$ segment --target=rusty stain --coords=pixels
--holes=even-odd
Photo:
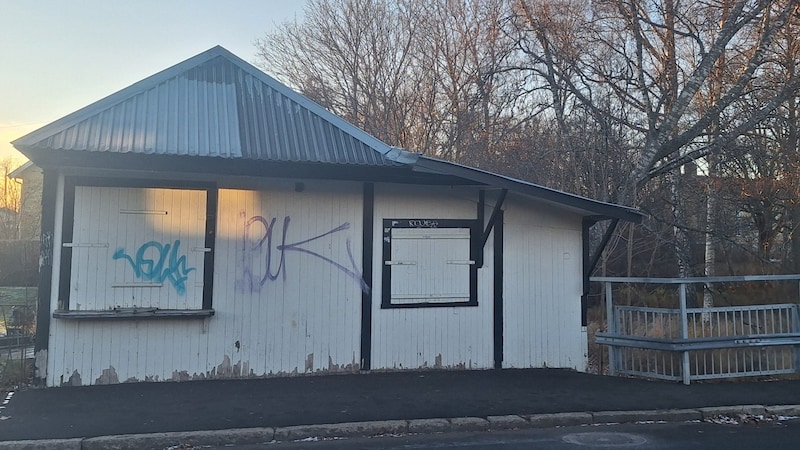
[[[310,352],[307,356],[305,364],[305,372],[309,372],[313,371],[314,363],[314,354]]]
[[[95,381],[95,385],[119,384],[119,379],[115,369],[112,365],[107,369],[103,369],[101,375]]]

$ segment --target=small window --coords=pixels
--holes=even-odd
[[[128,185],[123,181],[117,182],[100,179],[68,179],[65,188],[64,226],[58,311],[54,316],[75,319],[169,317],[207,316],[211,314],[211,274],[213,270],[213,242],[216,205],[216,190],[214,186],[186,185],[160,187]]]
[[[477,220],[432,219],[383,219],[383,279],[382,308],[462,306],[477,306],[477,270],[474,245],[477,240]]]

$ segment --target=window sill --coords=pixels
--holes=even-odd
[[[204,319],[213,316],[215,312],[213,309],[179,309],[137,308],[121,308],[110,310],[57,310],[53,312],[52,316],[57,319],[80,320],[94,320],[145,319],[149,320],[156,319]]]
[[[465,301],[461,302],[426,302],[404,303],[381,303],[381,309],[390,309],[413,308],[425,308],[448,307],[474,307],[478,306],[478,301]]]

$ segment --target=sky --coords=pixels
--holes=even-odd
[[[145,78],[217,45],[221,45],[244,60],[255,61],[255,41],[280,23],[302,18],[304,0],[0,0],[0,161],[10,157],[20,166],[27,159],[13,148],[11,141]]]

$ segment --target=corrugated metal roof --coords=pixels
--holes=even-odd
[[[391,147],[329,112],[314,102],[285,86],[223,48],[218,46],[150,77],[29,134],[12,143],[24,153],[29,149],[36,149],[120,153],[178,155],[281,161],[368,165],[396,165],[390,155],[396,153]]]
[[[309,99],[287,87],[221,47],[217,46],[64,117],[13,142],[14,146],[25,154],[32,153],[44,160],[50,152],[73,151],[116,153],[176,155],[287,162],[307,162],[372,166],[405,166],[414,170],[454,176],[483,185],[507,188],[588,215],[597,215],[638,222],[642,214],[633,209],[605,203],[446,161],[436,160],[390,146],[326,110]]]

